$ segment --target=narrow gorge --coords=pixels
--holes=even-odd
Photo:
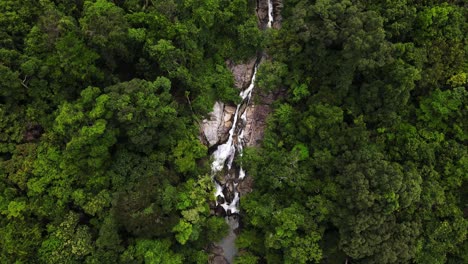
[[[265,58],[264,52],[258,52],[257,57],[250,60],[246,63],[237,65],[231,61],[226,62],[235,79],[235,85],[240,91],[239,95],[242,100],[237,106],[226,105],[222,102],[216,102],[208,120],[204,120],[201,128],[202,132],[202,141],[214,150],[212,154],[211,175],[216,189],[215,196],[215,201],[211,206],[212,211],[216,216],[224,217],[229,226],[229,234],[213,247],[212,252],[214,256],[211,263],[232,263],[237,251],[235,244],[236,235],[239,231],[240,215],[239,205],[241,196],[252,190],[252,179],[248,178],[241,164],[235,164],[235,158],[242,155],[244,147],[257,145],[262,139],[265,126],[265,119],[271,110],[269,105],[273,100],[271,95],[264,95],[259,105],[254,105],[251,99],[254,94],[255,83],[258,67]],[[280,1],[267,0],[257,2],[256,12],[260,29],[279,28],[279,20],[274,18],[279,17]]]

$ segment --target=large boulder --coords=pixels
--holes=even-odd
[[[202,132],[203,136],[206,141],[206,142],[210,147],[217,144],[219,141],[219,136],[218,131],[220,127],[223,123],[223,116],[224,104],[221,102],[216,102],[213,108],[213,110],[209,115],[209,119],[207,120],[208,119],[203,120],[201,127]]]
[[[229,137],[229,132],[233,124],[233,117],[235,113],[236,109],[236,107],[235,106],[225,105],[223,112],[223,121],[222,126],[220,126],[218,131],[219,143],[223,143],[227,141]]]
[[[202,120],[201,129],[201,136],[202,142],[210,147],[218,144],[223,143],[228,139],[229,135],[229,131],[232,126],[232,120],[236,109],[237,108],[233,106],[225,105],[221,102],[216,102],[213,108],[213,110],[209,115],[209,119]]]

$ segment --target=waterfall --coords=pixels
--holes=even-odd
[[[274,12],[273,7],[272,0],[268,0],[268,20],[267,27],[270,28],[272,27],[272,23],[274,22],[274,18],[273,13]]]
[[[235,112],[233,124],[229,132],[228,140],[223,144],[219,145],[212,155],[213,159],[211,167],[213,177],[224,168],[226,167],[228,172],[231,170],[233,161],[236,154],[242,155],[243,145],[245,144],[244,139],[244,125],[247,120],[245,108],[241,115],[240,110],[243,104],[247,105],[250,101],[255,82],[257,72],[258,64],[257,62],[254,67],[254,71],[252,77],[249,87],[240,93],[242,100],[241,104],[238,104]],[[238,206],[239,198],[239,194],[235,187],[234,189],[234,199],[230,202],[225,199],[223,192],[223,188],[216,180],[215,182],[216,192],[215,197],[221,196],[225,202],[221,204],[216,201],[216,206],[221,205],[228,214],[233,214],[239,212]],[[240,167],[238,179],[242,180],[245,176],[245,171]],[[242,126],[238,127],[240,121]],[[233,139],[236,135],[236,140]]]
[[[244,104],[248,107],[254,87],[258,66],[256,62],[249,87],[239,94],[242,99],[241,103],[237,105],[232,126],[229,132],[229,136],[227,140],[224,144],[218,145],[217,149],[212,153],[213,161],[211,167],[213,178],[226,167],[226,174],[232,173],[233,176],[228,175],[224,178],[234,179],[232,186],[228,186],[227,182],[223,187],[215,178],[214,182],[216,190],[215,194],[216,202],[216,206],[221,206],[226,213],[226,221],[229,226],[229,234],[218,244],[223,250],[225,259],[231,263],[237,252],[235,245],[236,234],[234,232],[239,226],[239,216],[238,218],[240,195],[237,189],[238,182],[243,180],[246,174],[241,166],[236,177],[236,172],[231,170],[234,158],[237,154],[242,155],[244,143],[244,128],[247,121],[247,113],[246,106],[241,114],[241,109]],[[232,200],[225,197],[224,192],[225,188],[229,188],[233,190],[234,196]]]
[[[237,189],[239,182],[243,180],[247,175],[241,165],[237,172],[232,170],[233,161],[236,155],[242,156],[243,148],[245,144],[244,129],[247,122],[247,106],[249,105],[253,90],[255,86],[255,81],[258,68],[261,58],[259,58],[255,64],[249,86],[239,94],[242,99],[241,103],[237,105],[232,124],[227,141],[223,144],[218,145],[216,150],[212,154],[213,160],[211,167],[211,171],[216,190],[215,194],[216,204],[217,207],[222,207],[226,215],[226,221],[229,226],[229,234],[224,238],[217,245],[223,249],[225,259],[231,264],[234,257],[237,253],[235,242],[236,235],[234,231],[239,227],[239,208],[240,194]],[[268,0],[268,20],[267,27],[271,28],[274,20],[273,13],[273,6],[271,0]],[[225,173],[226,184],[222,184],[216,180],[216,175],[220,173]],[[225,197],[225,193],[229,192],[233,193],[234,197]]]

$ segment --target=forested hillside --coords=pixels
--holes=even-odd
[[[245,149],[242,157],[236,157],[254,183],[253,191],[241,198],[237,263],[418,263],[468,263],[468,90],[468,2],[461,0],[448,1],[376,0],[282,0],[281,28],[260,30],[255,11],[257,0],[0,0],[0,263],[207,263],[210,259],[210,247],[228,233],[225,220],[209,211],[215,192],[210,173],[210,150],[198,140],[200,124],[218,101],[234,104],[241,102],[226,61],[244,62],[263,52],[267,58],[259,67],[256,84],[257,94],[282,94],[273,104],[264,139],[258,146]]]
[[[242,208],[245,212],[244,226],[237,244],[244,249],[241,263],[316,263],[468,263],[467,222],[468,162],[467,146],[468,134],[468,95],[467,91],[468,55],[468,6],[466,1],[372,1],[289,0],[284,2],[282,30],[269,32],[265,45],[272,60],[259,68],[258,86],[264,90],[286,89],[288,95],[276,104],[262,148],[250,149],[242,161],[255,183],[254,191],[242,200]]]
[[[233,88],[233,78],[224,61],[228,59],[240,60],[253,56],[261,43],[253,4],[245,0],[225,1],[218,0],[206,1],[123,1],[1,0],[0,8],[0,263],[207,263],[206,247],[225,233],[224,219],[210,216],[208,201],[213,197],[208,165],[196,161],[208,156],[207,148],[198,141],[198,122],[211,108],[215,100],[232,101],[240,100]]]

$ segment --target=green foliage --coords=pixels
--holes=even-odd
[[[467,134],[466,55],[466,8],[456,3],[436,1],[374,1],[370,2],[342,1],[315,1],[296,0],[284,2],[282,28],[267,34],[264,44],[271,59],[260,66],[257,85],[267,91],[277,92],[286,95],[275,102],[262,145],[245,151],[242,163],[255,182],[255,190],[242,200],[245,225],[238,240],[240,263],[345,263],[462,263],[466,256],[466,220],[462,213],[466,210],[466,138]]]
[[[258,70],[256,88],[260,96],[270,93],[279,99],[269,106],[274,110],[268,119],[263,144],[246,150],[240,160],[254,183],[254,191],[241,199],[241,231],[236,242],[239,250],[236,263],[462,263],[468,262],[467,218],[468,132],[467,55],[467,7],[460,1],[406,1],[292,0],[283,2],[281,28],[261,31],[254,10],[254,1],[241,0],[129,1],[1,0],[0,10],[0,263],[208,263],[210,243],[220,240],[228,231],[225,219],[212,216],[209,206],[214,190],[208,171],[208,149],[198,141],[199,124],[218,99],[227,103],[239,103],[239,96],[226,61],[245,62],[260,54],[266,54]]]
[[[90,254],[93,249],[91,234],[86,226],[78,225],[79,215],[71,212],[66,217],[63,222],[56,226],[50,226],[48,227],[50,234],[48,238],[42,242],[42,244],[39,250],[39,257],[42,263],[55,263],[59,262],[66,263],[78,263],[84,260],[86,256]]]
[[[130,247],[124,254],[121,261],[128,262],[134,260],[138,260],[138,262],[142,262],[150,264],[163,264],[161,263],[178,264],[183,263],[183,257],[179,254],[173,253],[170,249],[171,241],[164,240],[160,241],[154,240],[138,240],[135,246]]]
[[[126,19],[124,10],[112,3],[106,0],[100,0],[96,1],[84,1],[84,8],[83,17],[79,19],[81,30],[84,34],[90,45],[97,48],[109,67],[112,68],[116,67],[115,57],[126,58],[130,56],[126,43],[128,36],[129,25]]]
[[[217,241],[227,234],[227,225],[224,220],[210,216],[207,197],[211,197],[213,190],[211,179],[207,174],[206,176],[199,177],[197,181],[190,179],[184,184],[178,194],[177,209],[179,209],[182,216],[178,223],[172,230],[175,234],[176,239],[180,244],[184,245],[189,242],[194,243],[212,241]]]
[[[236,258],[234,263],[237,264],[254,264],[258,263],[258,257],[255,256],[249,253],[240,253]]]
[[[177,145],[174,150],[175,163],[179,172],[191,172],[196,171],[196,159],[204,157],[207,151],[207,147],[201,144],[198,139],[192,138],[189,142],[189,140],[180,141]]]
[[[258,72],[256,85],[261,89],[268,91],[272,91],[278,89],[284,81],[284,79],[287,74],[287,65],[279,62],[274,62],[266,61],[261,64]]]

